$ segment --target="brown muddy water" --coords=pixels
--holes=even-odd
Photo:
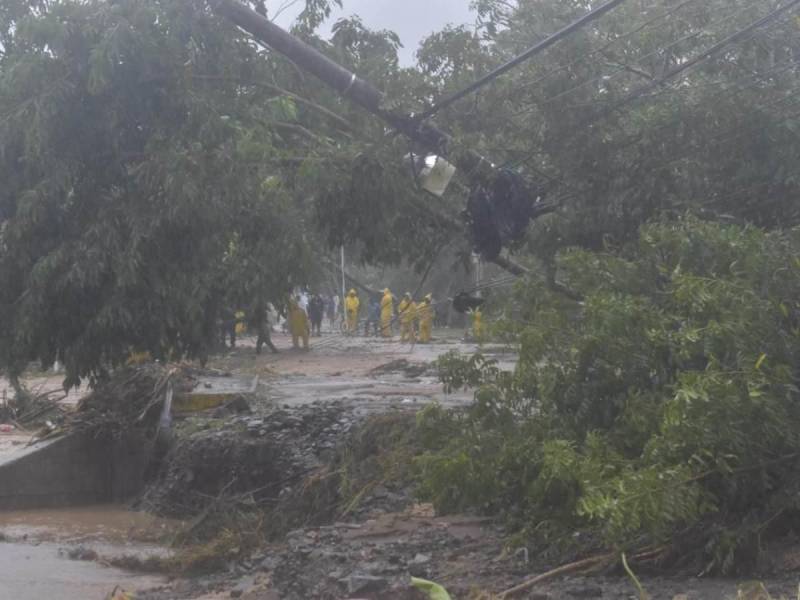
[[[0,529],[6,541],[0,542],[0,599],[39,600],[43,598],[65,600],[101,600],[118,585],[129,592],[161,585],[167,581],[163,577],[130,572],[102,565],[103,559],[118,556],[135,555],[141,558],[169,555],[167,544],[180,523],[129,510],[123,506],[106,505],[87,507],[0,512]],[[100,560],[75,560],[68,557],[69,550],[77,548],[91,549],[99,555]]]

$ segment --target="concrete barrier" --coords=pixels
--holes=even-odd
[[[137,494],[142,488],[152,446],[137,432],[133,432],[120,439],[94,438],[86,434],[75,433],[38,443],[0,460],[0,510],[70,506],[123,501]]]

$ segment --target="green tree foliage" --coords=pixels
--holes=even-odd
[[[99,2],[12,0],[0,7],[0,173],[5,184],[0,192],[0,367],[15,377],[32,359],[48,365],[57,357],[67,366],[67,386],[99,375],[125,358],[130,350],[148,350],[156,357],[204,357],[215,338],[220,314],[233,307],[259,311],[268,302],[280,305],[291,287],[325,275],[318,259],[332,246],[348,244],[348,256],[375,263],[413,265],[421,272],[445,245],[463,237],[454,216],[461,201],[452,195],[439,213],[415,186],[402,157],[410,148],[398,140],[386,140],[384,124],[344,100],[280,56],[257,47],[242,32],[217,17],[206,3],[154,0]],[[408,97],[421,79],[397,64],[398,37],[389,31],[371,32],[356,17],[336,23],[331,41],[322,41],[313,31],[337,1],[309,0],[295,30],[297,34],[384,89],[388,97]],[[263,13],[266,5],[254,1],[255,8]]]
[[[263,72],[268,64],[254,47],[209,12],[190,3],[135,0],[31,4],[21,1],[3,4],[15,20],[6,28],[0,74],[0,199],[0,364],[14,374],[35,358],[47,365],[59,356],[66,366],[68,386],[122,361],[131,349],[150,351],[155,356],[203,356],[215,337],[219,310],[232,293],[256,295],[266,301],[281,299],[304,271],[306,244],[277,162],[294,133],[283,126],[297,108],[291,99],[240,85]],[[232,280],[232,261],[244,276]]]
[[[658,544],[679,534],[687,555],[704,548],[705,567],[725,571],[748,561],[756,540],[777,517],[797,509],[800,409],[797,370],[800,347],[800,269],[798,232],[768,233],[754,227],[725,226],[688,219],[643,227],[637,240],[615,254],[574,250],[562,255],[560,267],[567,282],[586,297],[579,305],[521,283],[517,291],[520,361],[514,373],[503,372],[481,357],[444,356],[440,361],[444,382],[451,387],[476,386],[475,403],[465,412],[433,408],[420,420],[430,450],[420,461],[424,493],[448,510],[474,508],[506,515],[522,534],[553,542],[577,530],[593,533],[589,539],[623,549],[646,540]]]

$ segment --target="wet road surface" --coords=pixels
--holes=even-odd
[[[0,542],[0,599],[31,600],[101,600],[117,586],[129,591],[141,590],[164,584],[167,580],[163,577],[130,572],[106,566],[95,560],[72,560],[66,554],[76,547],[90,548],[103,558],[133,555],[143,558],[154,555],[163,556],[169,552],[162,544],[168,540],[177,523],[126,509],[122,506],[104,505],[88,507],[0,512],[0,529],[6,541]]]

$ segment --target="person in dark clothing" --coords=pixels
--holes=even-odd
[[[308,307],[308,314],[311,326],[311,335],[321,336],[321,326],[324,314],[324,302],[319,294],[314,294],[314,295],[309,302]]]
[[[334,296],[328,296],[325,302],[325,308],[328,320],[329,320],[331,330],[334,330],[335,323],[337,315],[338,299]]]
[[[369,302],[367,314],[367,318],[365,322],[365,336],[369,336],[370,325],[372,325],[375,337],[379,335],[379,330],[381,318],[381,305],[379,297],[372,297]]]
[[[221,322],[222,346],[226,348],[228,339],[230,337],[230,347],[234,349],[236,342],[236,324],[237,320],[235,315],[235,311],[227,307],[222,309],[221,314]]]
[[[260,354],[263,346],[265,345],[274,353],[278,353],[277,349],[274,345],[271,339],[271,325],[269,322],[266,303],[259,302],[255,304],[250,312],[250,324],[252,328],[257,334],[256,353]]]

